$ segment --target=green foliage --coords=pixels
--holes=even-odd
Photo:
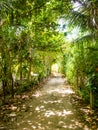
[[[27,79],[27,83],[23,85],[25,90],[29,88],[29,83],[33,80],[33,84],[36,84],[40,80],[48,76],[51,70],[51,66],[55,58],[56,59],[61,59],[56,56],[59,55],[59,57],[61,52],[63,56],[63,61],[61,60],[58,62],[62,62],[63,67],[63,71],[67,77],[69,82],[73,84],[77,90],[81,90],[81,94],[83,98],[87,100],[89,96],[89,92],[92,90],[96,94],[98,90],[97,84],[98,80],[97,72],[98,64],[98,49],[97,45],[98,39],[98,12],[97,7],[98,5],[96,0],[84,1],[80,1],[76,0],[72,2],[71,0],[52,0],[48,1],[42,0],[18,0],[20,1],[15,0],[11,1],[7,0],[1,0],[0,3],[0,67],[1,65],[0,72],[1,72],[0,81],[2,82],[2,86],[4,96],[4,100],[6,100],[6,92],[9,87],[10,90],[13,97],[14,88],[13,83],[18,79],[22,83],[24,79]],[[65,37],[72,32],[73,28],[78,28],[79,33],[76,40],[72,43],[68,43],[67,40],[65,42],[64,34],[58,32],[58,19],[65,18],[65,23],[67,23],[67,28]],[[32,78],[31,73],[36,73],[40,76],[36,80]],[[76,10],[74,6],[75,2],[79,2],[80,8]]]

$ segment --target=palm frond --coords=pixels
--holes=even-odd
[[[74,7],[75,2],[78,2],[79,6],[77,10],[74,10],[76,9],[72,7],[72,9],[71,9],[69,14],[66,16],[69,20],[70,21],[70,25],[77,26],[78,24],[78,28],[79,26],[82,30],[86,30],[90,29],[91,30],[98,29],[98,5],[91,0],[87,1],[83,0],[74,0],[74,3],[72,3]]]
[[[85,35],[80,38],[75,39],[73,42],[74,43],[81,43],[85,41],[86,42],[92,42],[94,38],[94,35],[92,34],[88,34],[86,35]]]
[[[78,13],[80,12],[73,11],[69,17],[71,27],[72,25],[74,26],[78,26],[78,27],[83,29],[81,30],[88,30],[89,28],[88,24],[89,18],[89,17],[84,14]]]
[[[7,1],[5,1],[1,0],[0,3],[0,12],[4,11],[9,12],[7,11],[12,10],[12,6],[11,2]]]

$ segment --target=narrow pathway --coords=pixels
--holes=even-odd
[[[58,77],[57,78],[53,78],[49,79],[45,85],[33,94],[32,95],[31,99],[27,100],[23,105],[23,109],[19,110],[17,117],[17,118],[11,126],[12,128],[8,129],[11,130],[90,130],[80,119],[77,113],[77,111],[71,103],[70,98],[71,98],[71,94],[74,93],[66,83],[64,78]]]

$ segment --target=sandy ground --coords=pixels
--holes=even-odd
[[[30,98],[23,103],[21,110],[20,109],[17,113],[17,115],[14,113],[12,113],[13,118],[12,119],[12,124],[8,125],[11,126],[6,129],[8,130],[90,130],[90,128],[81,121],[80,116],[78,116],[77,110],[72,104],[70,98],[71,100],[71,95],[74,93],[70,87],[66,82],[64,78],[58,77],[53,77],[48,80],[45,85],[44,85],[34,93],[30,96],[32,97]],[[14,119],[14,114],[17,118]]]

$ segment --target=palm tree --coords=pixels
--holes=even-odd
[[[98,51],[97,43],[98,39],[98,8],[97,0],[73,0],[71,3],[72,7],[69,14],[65,16],[68,18],[70,26],[72,27],[76,27],[80,28],[80,29],[82,33],[81,37],[77,38],[74,42],[75,43],[81,44],[79,48],[77,49],[84,49],[86,53],[82,53],[83,56],[86,61],[85,62],[83,61],[84,64],[86,62],[85,70],[86,68],[87,72],[81,72],[86,74],[86,78],[87,76],[90,80],[90,84],[92,84],[90,87],[90,103],[92,108],[94,105],[94,95],[93,90],[95,86],[94,87],[92,82],[92,81],[97,82],[98,80],[94,81],[93,77],[93,73],[95,73],[94,67],[98,64],[96,61],[97,61],[97,56],[95,56],[95,54],[98,55],[97,51]],[[86,42],[88,44],[83,44]],[[90,69],[91,71],[91,72],[89,71]],[[78,76],[79,78],[79,73]],[[92,69],[93,67],[93,71]],[[98,89],[97,87],[96,89]]]

